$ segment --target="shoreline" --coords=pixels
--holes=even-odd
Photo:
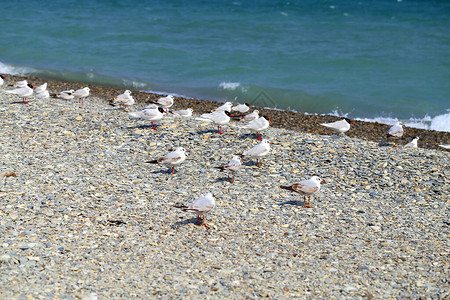
[[[258,109],[261,115],[269,116],[272,120],[271,127],[288,129],[300,132],[306,132],[321,135],[335,135],[335,133],[319,124],[340,120],[343,118],[329,115],[316,115],[306,114],[284,110],[276,110],[266,109],[259,107],[252,107],[250,111],[254,109]],[[48,89],[50,93],[54,93],[69,89],[76,89],[88,86],[91,90],[90,94],[105,100],[111,99],[124,91],[115,87],[108,87],[77,82],[65,82],[53,80],[48,80],[35,77],[26,76],[10,75],[6,74],[6,80],[3,89],[7,89],[7,84],[13,82],[26,79],[36,86],[48,81]],[[447,151],[438,146],[440,144],[446,144],[450,143],[450,132],[444,132],[425,129],[406,127],[405,133],[397,144],[401,146],[408,143],[415,137],[420,137],[419,143],[419,148]],[[349,137],[362,139],[379,143],[380,146],[386,146],[389,144],[386,134],[391,126],[375,122],[354,121],[350,130],[345,134]],[[204,100],[193,98],[175,97],[175,102],[172,109],[181,109],[190,107],[194,109],[194,113],[199,114],[208,112],[217,107],[220,102],[209,100]],[[147,104],[150,100],[155,101],[163,95],[131,90],[137,103],[143,102]]]

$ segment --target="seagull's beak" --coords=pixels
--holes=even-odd
[[[322,180],[321,183],[326,183],[325,180]]]

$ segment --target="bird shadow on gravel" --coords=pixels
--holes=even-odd
[[[304,202],[299,200],[289,200],[291,201],[287,201],[280,203],[276,204],[281,206],[285,205],[289,205],[300,206],[304,206]]]
[[[199,135],[202,134],[213,133],[217,133],[217,129],[206,129],[204,130],[200,130],[195,133]]]
[[[175,227],[184,226],[192,223],[197,226],[199,226],[197,220],[197,218],[189,218],[191,219],[182,220],[184,221],[179,221],[175,223],[172,225],[171,226],[171,227]]]

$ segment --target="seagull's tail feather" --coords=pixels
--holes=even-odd
[[[155,164],[158,163],[158,160],[151,160],[149,161],[144,162],[147,163],[151,163]]]
[[[292,187],[290,186],[284,186],[280,185],[280,188],[288,190],[293,191]]]
[[[221,170],[219,171],[224,171],[225,169],[225,167],[223,166],[217,166],[213,168],[215,168]]]
[[[16,93],[12,90],[7,90],[5,92],[10,94],[14,94]]]
[[[129,115],[130,117],[135,118],[141,118],[141,112],[137,111],[138,112],[130,112]]]
[[[185,205],[173,205],[173,207],[183,209],[181,210],[185,210],[184,211],[188,209],[189,208]]]

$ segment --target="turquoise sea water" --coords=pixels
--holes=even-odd
[[[97,1],[93,0],[61,1],[0,1],[2,13],[0,20],[0,73],[35,75],[49,79],[70,80],[222,101],[245,102],[271,107],[309,113],[345,115],[352,118],[390,123],[400,119],[410,126],[446,131],[450,130],[450,1],[434,1],[383,0],[375,1],[249,1]]]

